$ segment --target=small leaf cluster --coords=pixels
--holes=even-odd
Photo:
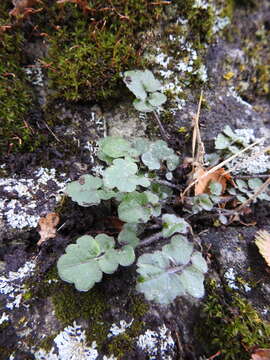
[[[135,260],[135,250],[145,244],[141,244],[141,236],[147,229],[147,222],[152,221],[157,223],[161,231],[153,236],[159,239],[168,239],[167,243],[162,249],[151,254],[144,254],[139,257],[137,263],[139,276],[137,290],[145,295],[147,299],[163,304],[167,304],[174,300],[176,296],[188,294],[197,297],[203,296],[204,292],[203,283],[207,265],[202,256],[184,236],[189,231],[189,224],[182,218],[174,214],[166,213],[161,206],[172,198],[172,190],[166,186],[158,183],[160,176],[170,173],[172,176],[179,163],[177,155],[162,140],[152,141],[143,138],[139,138],[129,141],[119,137],[107,137],[100,140],[98,158],[108,165],[99,178],[88,174],[68,184],[66,188],[67,195],[80,205],[85,207],[97,205],[104,200],[110,200],[117,205],[118,218],[124,222],[123,226],[116,239],[104,234],[99,234],[94,238],[87,235],[80,237],[75,244],[70,244],[66,249],[66,253],[60,257],[57,264],[59,275],[63,280],[74,284],[78,291],[87,291],[102,280],[103,273],[112,275],[120,266],[130,266]]]
[[[190,201],[192,206],[192,211],[191,209],[192,214],[196,214],[202,211],[211,211],[214,207],[215,205],[219,203],[220,199],[220,196],[222,192],[222,185],[218,182],[216,182],[212,181],[209,186],[210,194],[205,193],[192,197]]]
[[[104,234],[96,235],[96,238],[86,235],[78,238],[76,244],[69,244],[66,249],[66,254],[60,257],[57,264],[58,272],[61,279],[69,283],[73,283],[78,291],[87,291],[94,286],[95,282],[100,282],[104,273],[111,274],[116,271],[119,265],[128,266],[134,262],[135,256],[133,248],[129,245],[124,246],[119,250],[115,248],[115,242],[113,238]]]
[[[217,138],[215,140],[215,148],[218,150],[222,150],[223,152],[227,152],[231,154],[233,154],[237,153],[241,150],[249,145],[249,138],[239,135],[236,133],[227,125],[222,132],[222,133],[218,134]]]
[[[228,190],[229,194],[234,195],[238,201],[242,203],[246,202],[249,198],[253,197],[257,190],[262,186],[263,182],[260,178],[251,178],[246,181],[241,179],[238,179],[234,182],[236,183],[236,187],[232,187],[228,188]],[[268,192],[263,192],[259,194],[258,194],[254,200],[252,200],[256,203],[257,199],[270,201],[270,196],[266,193]]]
[[[159,216],[161,212],[161,208],[159,204],[160,197],[165,195],[155,193],[157,189],[153,188],[151,180],[147,173],[143,173],[137,164],[140,160],[147,170],[158,170],[166,164],[167,171],[172,171],[178,166],[179,162],[178,158],[174,151],[167,146],[166,142],[159,140],[152,142],[142,137],[132,141],[128,141],[120,137],[109,136],[99,141],[100,148],[98,155],[99,159],[105,162],[109,165],[103,172],[103,178],[95,177],[91,175],[82,175],[78,181],[74,181],[68,184],[66,190],[67,195],[69,196],[80,205],[85,207],[90,206],[97,205],[103,200],[108,200],[113,198],[120,203],[118,207],[118,215],[121,220],[128,223],[147,222],[151,216]],[[141,191],[143,188],[148,190]]]
[[[161,304],[169,304],[178,296],[189,294],[197,298],[204,296],[204,274],[207,270],[207,264],[200,252],[194,250],[193,245],[183,235],[174,235],[169,244],[163,246],[161,251],[156,251],[151,254],[144,254],[140,256],[137,263],[138,269],[137,271],[140,275],[137,286],[137,290],[144,293],[145,297],[149,300],[153,300]]]
[[[161,83],[154,77],[153,73],[149,70],[135,70],[124,72],[123,79],[126,85],[129,89],[136,97],[136,98],[133,102],[134,107],[139,111],[144,112],[151,112],[166,102],[167,98],[164,94],[160,92],[161,88]]]

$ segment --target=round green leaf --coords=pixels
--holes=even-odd
[[[162,233],[164,237],[169,237],[173,235],[175,233],[186,233],[188,228],[188,223],[183,219],[173,214],[165,214],[162,216],[163,228]]]
[[[155,107],[150,104],[147,100],[135,99],[133,102],[133,107],[134,105],[135,109],[141,112],[151,112],[155,110]]]
[[[123,138],[119,136],[107,136],[99,141],[98,143],[102,152],[103,153],[107,156],[111,158],[116,158],[123,157],[127,155],[132,151],[131,146],[129,142]]]
[[[151,94],[150,94],[147,100],[150,104],[151,105],[155,107],[161,106],[162,104],[166,102],[167,98],[165,95],[159,92],[155,92]]]
[[[200,298],[204,296],[204,286],[203,281],[204,283],[204,277],[202,273],[203,272],[198,271],[194,266],[188,266],[182,273],[180,276],[180,279],[184,289],[187,292],[192,296],[198,298]]]
[[[73,201],[77,202],[79,205],[87,207],[87,206],[96,205],[100,203],[100,198],[98,194],[97,189],[102,186],[102,179],[98,178],[91,175],[83,175],[76,181],[71,182],[67,185],[66,190],[67,195],[71,197]]]

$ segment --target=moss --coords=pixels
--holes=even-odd
[[[24,147],[31,137],[31,131],[24,121],[26,115],[29,110],[31,102],[31,91],[27,82],[26,76],[22,69],[23,58],[21,54],[24,40],[23,36],[17,27],[0,32],[0,104],[0,140],[0,150],[8,149],[10,146],[14,149]],[[1,3],[0,8],[0,26],[8,24],[9,22],[7,5]]]
[[[107,352],[115,356],[120,359],[124,359],[125,355],[133,350],[134,344],[135,339],[142,333],[145,327],[144,321],[142,320],[149,310],[149,306],[141,295],[134,295],[129,299],[131,300],[129,314],[133,321],[132,325],[124,333],[117,336],[113,337],[108,345],[108,349]]]
[[[161,17],[163,6],[150,4],[148,0],[122,0],[109,5],[106,0],[91,1],[91,10],[87,16],[74,4],[66,4],[62,7],[62,11],[58,17],[58,22],[53,25],[58,26],[57,31],[50,31],[49,42],[49,53],[46,61],[52,65],[47,69],[51,88],[56,90],[53,97],[76,101],[102,100],[118,96],[122,90],[118,90],[121,80],[120,73],[125,70],[142,66],[142,59],[139,55],[140,45],[139,32],[152,25]]]
[[[254,346],[259,347],[268,347],[269,343],[270,329],[270,324],[262,320],[257,311],[244,299],[238,294],[227,288],[225,296],[221,288],[217,286],[216,282],[212,279],[206,287],[208,294],[206,302],[202,309],[200,323],[196,326],[200,342],[206,353],[211,354],[221,350],[221,359],[227,359],[232,360],[236,359],[249,360],[251,351]]]

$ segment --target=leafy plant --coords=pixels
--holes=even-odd
[[[156,112],[160,106],[166,102],[167,98],[164,94],[160,92],[162,86],[160,82],[156,79],[151,71],[147,70],[135,70],[124,72],[123,76],[123,80],[129,89],[137,98],[132,102],[135,109],[141,112],[153,112],[154,114],[162,135],[164,139],[168,140],[168,136]]]
[[[144,293],[145,297],[149,300],[153,300],[162,304],[168,304],[173,301],[176,297],[187,293],[195,297],[199,298],[204,295],[204,274],[207,270],[207,265],[201,254],[197,251],[193,249],[193,245],[184,237],[180,235],[176,235],[172,238],[170,243],[162,247],[162,251],[156,251],[151,254],[145,254],[139,257],[137,264],[138,268],[137,272],[140,274],[139,281],[137,285],[137,290]]]
[[[151,71],[147,70],[135,70],[124,72],[123,80],[130,91],[132,91],[136,98],[133,102],[134,107],[139,111],[144,112],[151,112],[161,105],[166,102],[167,98],[164,94],[159,91],[161,88],[161,83],[156,79]]]
[[[116,239],[104,234],[99,234],[94,238],[87,235],[80,237],[75,244],[69,245],[66,249],[66,253],[60,257],[57,264],[59,275],[62,280],[73,283],[78,291],[86,291],[93,287],[95,283],[101,281],[103,273],[110,274],[114,273],[119,265],[128,266],[135,262],[135,250],[162,238],[167,240],[168,244],[163,246],[162,251],[157,251],[152,254],[143,254],[138,260],[139,281],[136,290],[143,292],[147,299],[166,304],[174,300],[177,295],[189,294],[200,298],[204,293],[203,286],[204,274],[207,270],[207,266],[200,253],[194,249],[192,244],[181,234],[187,234],[190,225],[182,218],[172,213],[167,213],[162,209],[163,205],[171,201],[173,196],[172,190],[164,184],[162,179],[170,172],[173,181],[173,172],[179,164],[178,156],[163,140],[151,141],[141,138],[130,141],[117,137],[108,137],[99,141],[99,147],[98,158],[108,164],[101,177],[85,175],[67,185],[66,193],[81,206],[87,207],[97,205],[103,200],[109,200],[116,205],[119,219],[124,222],[123,226]],[[148,222],[154,222],[161,231],[146,238],[141,239],[148,228]],[[153,81],[152,87],[147,89],[156,89],[158,83]],[[138,91],[142,91],[139,82],[137,86]],[[148,73],[150,80],[154,79]],[[165,180],[165,184],[171,184]]]
[[[59,275],[61,279],[70,283],[74,283],[77,290],[82,291],[87,291],[94,286],[95,283],[101,281],[103,272],[107,274],[111,274],[116,271],[119,265],[128,266],[134,262],[135,256],[133,248],[129,245],[124,246],[120,249],[115,249],[115,242],[113,238],[104,234],[96,235],[96,238],[86,235],[79,238],[76,244],[71,244],[66,249],[66,253],[58,261],[57,266]]]

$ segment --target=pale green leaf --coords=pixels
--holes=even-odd
[[[183,219],[173,214],[165,214],[162,216],[163,228],[162,233],[164,237],[169,237],[173,235],[175,233],[186,233],[188,228],[188,223]]]
[[[99,195],[97,191],[102,185],[102,180],[98,178],[91,175],[83,175],[76,181],[71,182],[67,185],[66,190],[66,194],[71,197],[73,201],[77,202],[79,205],[87,207],[88,206],[96,205],[100,203],[100,199]]]
[[[155,93],[150,94],[147,100],[153,107],[158,107],[162,105],[162,104],[166,102],[167,98],[163,93],[157,92],[153,92]]]

